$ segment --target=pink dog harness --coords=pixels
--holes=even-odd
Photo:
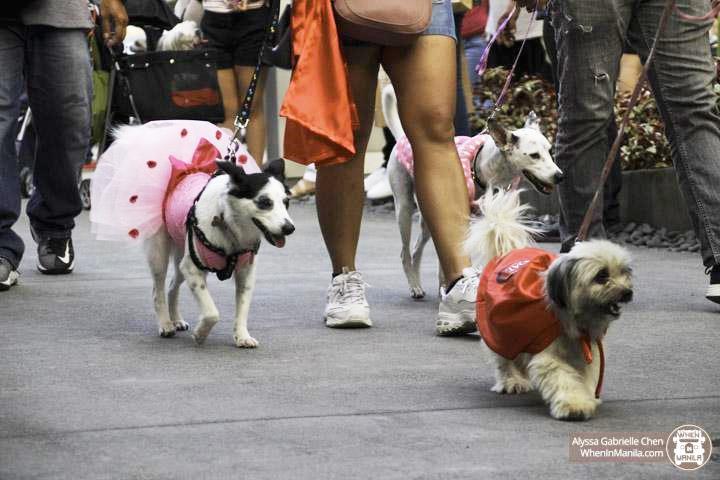
[[[475,201],[475,186],[472,173],[473,161],[478,151],[484,145],[484,140],[482,135],[477,135],[473,137],[463,136],[456,136],[454,140],[462,166],[466,182],[470,202]],[[396,150],[397,159],[402,166],[409,172],[411,176],[414,176],[414,162],[412,148],[406,136],[397,141]]]
[[[178,248],[183,249],[187,238],[191,257],[198,268],[216,273],[220,281],[229,278],[234,270],[253,262],[257,248],[229,254],[209,243],[204,234],[198,227],[194,214],[194,204],[210,180],[216,168],[215,161],[220,155],[214,145],[202,138],[189,165],[171,156],[172,171],[164,206],[164,218],[167,231]]]

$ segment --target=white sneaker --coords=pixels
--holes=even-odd
[[[380,167],[376,169],[369,175],[364,179],[364,191],[367,192],[377,183],[383,178],[387,176],[387,172],[386,167]]]
[[[379,200],[387,198],[392,197],[392,191],[391,186],[389,180],[389,176],[386,171],[385,174],[379,179],[377,183],[370,188],[367,192],[367,198],[370,200]]]
[[[476,298],[480,272],[472,268],[465,268],[462,276],[448,293],[441,289],[441,299],[436,327],[436,332],[439,336],[462,335],[476,331]]]
[[[343,267],[343,273],[334,277],[328,289],[326,306],[324,316],[326,326],[332,328],[363,328],[372,326],[372,322],[369,316],[369,307],[365,295],[365,283],[360,272],[356,271],[350,271]]]

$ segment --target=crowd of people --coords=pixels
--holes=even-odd
[[[464,177],[453,138],[468,126],[455,111],[464,106],[461,70],[465,67],[472,82],[483,82],[476,70],[488,42],[502,24],[508,23],[489,51],[488,66],[516,66],[515,74],[536,74],[556,83],[559,115],[554,157],[566,178],[559,188],[561,252],[572,249],[617,128],[613,120],[614,95],[623,64],[625,84],[637,82],[639,61],[648,57],[665,2],[554,0],[479,0],[465,17],[453,14],[452,0],[434,0],[429,28],[409,46],[396,47],[358,40],[315,24],[325,40],[337,42],[344,67],[332,72],[346,81],[343,92],[323,92],[317,97],[301,99],[298,88],[284,100],[289,122],[297,122],[285,139],[285,157],[312,166],[293,192],[295,196],[316,193],[318,218],[332,268],[324,319],[328,327],[367,327],[372,325],[363,276],[355,263],[366,190],[376,189],[375,199],[388,194],[385,168],[365,179],[365,156],[375,117],[378,79],[382,70],[395,88],[402,125],[413,150],[418,204],[431,233],[445,278],[436,325],[440,336],[475,331],[475,298],[479,274],[461,248],[470,214]],[[27,206],[32,235],[37,243],[37,267],[43,274],[67,274],[75,268],[72,232],[81,207],[77,186],[77,168],[90,149],[91,64],[85,33],[94,26],[87,0],[36,0],[2,8],[0,19],[0,291],[15,285],[25,245],[14,229],[21,207],[14,138],[20,97],[26,90],[38,139],[35,163],[35,191]],[[665,124],[678,177],[701,248],[702,260],[711,279],[706,298],[720,304],[720,145],[720,119],[711,85],[716,74],[707,36],[713,20],[687,20],[672,15],[660,40],[649,80]],[[232,130],[234,119],[253,76],[272,10],[268,0],[183,0],[181,14],[198,19],[207,47],[218,52],[217,77],[226,119],[219,124]],[[106,46],[122,42],[128,19],[122,0],[98,1]],[[267,132],[263,101],[254,101],[246,137],[248,151],[259,161],[264,157]],[[293,25],[312,27],[311,0],[295,0]],[[719,0],[688,0],[682,4],[687,14],[702,18]],[[309,64],[293,83],[331,74],[332,62]],[[307,141],[327,124],[332,115],[331,130],[345,142],[332,145]],[[590,225],[590,237],[606,236],[602,209],[597,209]],[[317,107],[301,123],[293,115],[293,101]],[[262,99],[267,67],[262,68],[255,95]],[[386,129],[385,160],[395,141]],[[331,1],[325,0],[313,6],[331,9]],[[322,44],[310,44],[306,35],[304,48],[321,48]],[[334,96],[340,100],[331,105],[322,102]],[[334,48],[320,53],[331,57]]]

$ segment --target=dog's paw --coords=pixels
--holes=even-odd
[[[255,348],[260,344],[257,340],[250,336],[242,336],[234,335],[234,339],[235,345],[239,348]]]
[[[183,320],[181,318],[180,320],[176,320],[173,322],[175,327],[176,332],[177,331],[185,331],[189,330],[189,324]]]
[[[165,338],[170,338],[174,336],[176,331],[174,326],[172,325],[171,325],[167,327],[163,327],[159,328],[159,333],[160,337]]]
[[[209,329],[205,328],[200,328],[200,324],[192,331],[192,337],[196,344],[200,345],[204,344],[205,340],[206,340],[209,333]]]
[[[552,400],[550,412],[555,419],[569,421],[583,421],[588,420],[593,417],[599,404],[599,400],[585,395],[568,395],[563,398]]]
[[[412,299],[422,299],[424,298],[426,294],[424,290],[420,286],[410,287],[411,295]]]
[[[497,382],[491,389],[491,391],[501,394],[520,394],[528,392],[533,389],[529,380],[521,377],[510,377]]]

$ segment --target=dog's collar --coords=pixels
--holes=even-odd
[[[479,175],[476,173],[477,163],[481,153],[485,143],[479,145],[479,147],[474,156],[473,159],[470,171],[472,179],[476,186],[477,186],[483,190],[487,190],[487,185],[482,182]]]
[[[196,197],[191,207],[188,212],[186,220],[186,226],[188,249],[191,259],[196,267],[201,270],[211,272],[216,274],[219,280],[223,281],[231,277],[239,258],[243,255],[250,253],[254,255],[258,253],[260,242],[259,240],[252,248],[239,250],[228,255],[224,249],[212,244],[200,228],[195,213],[196,204],[207,186],[207,183]],[[226,266],[222,269],[213,268],[204,264],[197,253],[194,242],[193,235],[206,248],[212,252],[224,258]],[[208,182],[213,178],[220,175],[216,172]]]
[[[604,376],[605,364],[604,348],[603,347],[602,340],[598,338],[596,342],[598,346],[600,361],[598,382],[596,386],[595,395],[596,398],[600,398]],[[589,365],[593,363],[593,357],[591,339],[587,333],[583,333],[580,338],[581,348],[585,362]]]

